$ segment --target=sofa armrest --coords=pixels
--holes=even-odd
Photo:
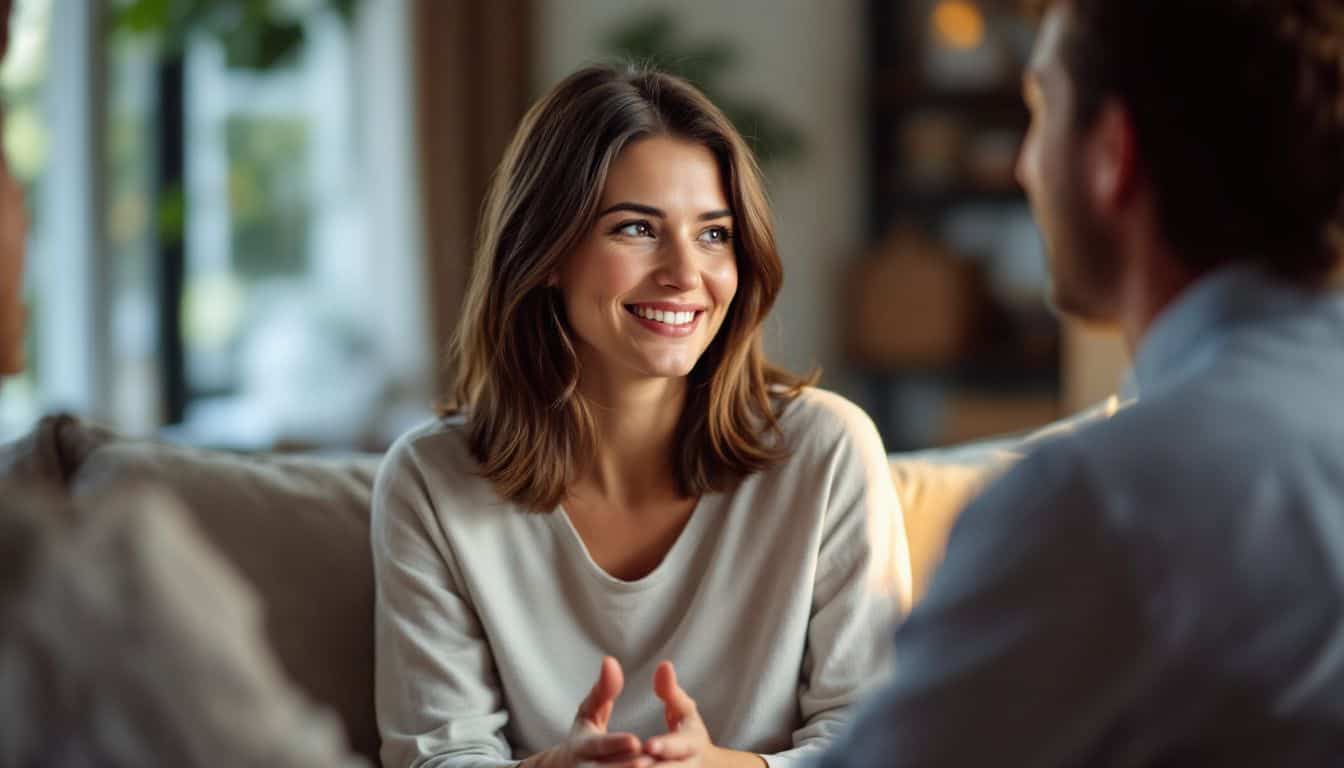
[[[19,486],[46,486],[66,490],[89,455],[103,445],[116,439],[114,433],[101,427],[87,423],[67,412],[43,417],[31,432],[15,441],[0,446],[0,479]]]

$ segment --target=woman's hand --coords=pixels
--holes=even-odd
[[[577,768],[585,766],[601,766],[605,768],[649,768],[655,761],[642,753],[640,740],[631,733],[606,733],[615,701],[623,687],[623,674],[618,661],[612,657],[604,657],[598,679],[587,697],[580,705],[567,740],[558,746],[532,756],[521,763],[521,768]]]
[[[673,665],[665,660],[657,668],[654,678],[654,691],[664,704],[667,733],[649,739],[644,746],[645,753],[657,760],[656,766],[675,766],[689,768],[735,768],[739,766],[757,768],[766,764],[763,758],[755,754],[718,748],[712,744],[708,731],[698,712],[695,701],[679,686]]]

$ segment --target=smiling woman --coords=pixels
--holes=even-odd
[[[575,340],[582,387],[589,392],[604,391],[596,399],[606,402],[632,378],[657,379],[666,387],[689,375],[724,323],[738,286],[738,271],[731,236],[732,211],[728,208],[714,155],[702,145],[675,138],[655,137],[632,143],[613,163],[594,224],[555,277]]]
[[[668,402],[672,414],[681,416],[674,476],[681,492],[690,495],[722,488],[743,473],[764,468],[780,455],[766,444],[761,429],[774,420],[773,386],[795,393],[804,382],[764,361],[759,330],[782,285],[782,271],[759,171],[745,143],[718,109],[683,81],[659,74],[627,82],[608,70],[594,68],[573,75],[528,113],[504,160],[487,204],[481,244],[457,339],[457,405],[473,408],[470,430],[473,451],[504,496],[541,511],[556,506],[595,437],[594,397],[576,396],[581,386],[607,387],[607,373],[639,366],[631,357],[656,353],[618,322],[619,298],[643,302],[645,311],[683,311],[689,295],[701,301],[718,292],[712,310],[685,344],[656,348],[691,364],[675,375],[689,379],[658,384],[687,405]],[[618,339],[610,365],[590,370],[580,359]],[[630,281],[598,298],[596,284],[610,280]],[[608,329],[597,328],[594,313],[608,312]],[[642,85],[659,101],[638,97]]]
[[[372,515],[377,588],[378,706],[385,765],[499,765],[566,768],[579,764],[744,766],[798,762],[825,745],[844,724],[848,708],[883,667],[890,623],[908,597],[910,577],[900,512],[877,431],[859,408],[765,362],[759,330],[783,283],[770,216],[755,160],[723,114],[688,83],[660,73],[592,67],[567,78],[526,115],[494,179],[453,359],[459,373],[455,405],[443,418],[404,436],[388,454],[376,484]]]

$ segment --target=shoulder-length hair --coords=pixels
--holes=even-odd
[[[743,476],[768,467],[788,455],[778,436],[775,408],[808,382],[767,364],[761,347],[761,325],[781,289],[782,270],[760,171],[748,147],[723,113],[687,81],[657,71],[594,66],[576,71],[526,113],[494,177],[485,204],[470,283],[452,351],[458,381],[449,411],[466,410],[469,448],[500,495],[536,512],[554,510],[594,447],[594,420],[578,388],[580,372],[574,337],[558,294],[547,282],[593,226],[609,169],[625,147],[647,137],[669,136],[706,146],[716,159],[734,219],[738,287],[722,327],[689,375],[685,405],[677,427],[676,485],[687,496],[728,488]]]

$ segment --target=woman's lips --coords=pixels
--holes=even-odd
[[[667,304],[626,305],[625,310],[636,322],[647,330],[664,337],[679,338],[691,335],[698,327],[704,314],[703,309]]]

